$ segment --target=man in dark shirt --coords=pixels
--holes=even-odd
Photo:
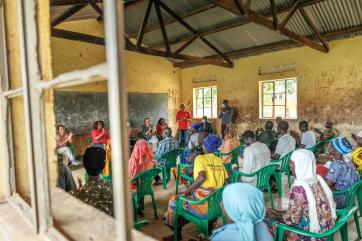
[[[101,148],[96,148],[92,147],[87,149],[84,155],[83,160],[83,164],[89,177],[88,178],[88,183],[75,190],[70,193],[77,198],[90,205],[114,217],[113,199],[112,182],[106,182],[100,178],[99,174],[100,175],[105,166],[105,150]]]

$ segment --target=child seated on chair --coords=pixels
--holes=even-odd
[[[170,198],[167,211],[164,216],[165,225],[173,229],[175,211],[176,209],[176,201],[178,196],[185,196],[194,200],[202,200],[212,193],[214,190],[223,186],[228,176],[225,168],[221,159],[213,154],[221,146],[221,138],[215,135],[209,135],[203,142],[203,150],[204,154],[196,157],[194,165],[194,176],[195,182],[184,192]],[[198,205],[183,203],[183,208],[195,215],[201,217],[205,217],[208,212],[207,201],[203,205]],[[183,219],[178,222],[178,231],[176,235],[181,236],[181,229],[187,222]],[[164,240],[173,240],[173,235],[162,238]]]

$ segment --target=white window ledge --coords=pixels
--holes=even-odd
[[[10,241],[64,241],[68,240],[87,241],[91,240],[104,241],[109,241],[116,240],[115,221],[112,217],[88,205],[59,189],[54,189],[51,196],[52,200],[52,213],[54,221],[54,227],[47,232],[44,237],[37,235],[27,219],[23,215],[21,210],[9,202],[0,203],[0,240]],[[132,230],[132,240],[143,241],[153,241],[156,240],[136,230]],[[56,229],[60,231],[59,233]]]

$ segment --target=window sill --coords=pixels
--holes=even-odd
[[[101,211],[96,209],[93,207],[86,204],[61,190],[59,188],[52,190],[52,213],[54,221],[54,226],[67,236],[70,240],[85,241],[93,240],[104,241],[116,240],[115,221],[113,218]],[[154,239],[142,233],[132,229],[132,240],[153,241]]]

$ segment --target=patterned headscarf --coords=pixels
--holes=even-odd
[[[351,144],[346,138],[342,137],[338,137],[334,139],[330,142],[330,143],[335,150],[342,155],[344,155],[350,153],[352,150],[352,146]]]
[[[147,141],[141,139],[136,142],[129,161],[128,169],[130,178],[132,178],[156,164],[153,154],[149,145]]]
[[[222,141],[220,137],[216,135],[208,135],[204,140],[204,142],[203,143],[208,153],[213,153],[217,151],[220,147],[222,143]]]

